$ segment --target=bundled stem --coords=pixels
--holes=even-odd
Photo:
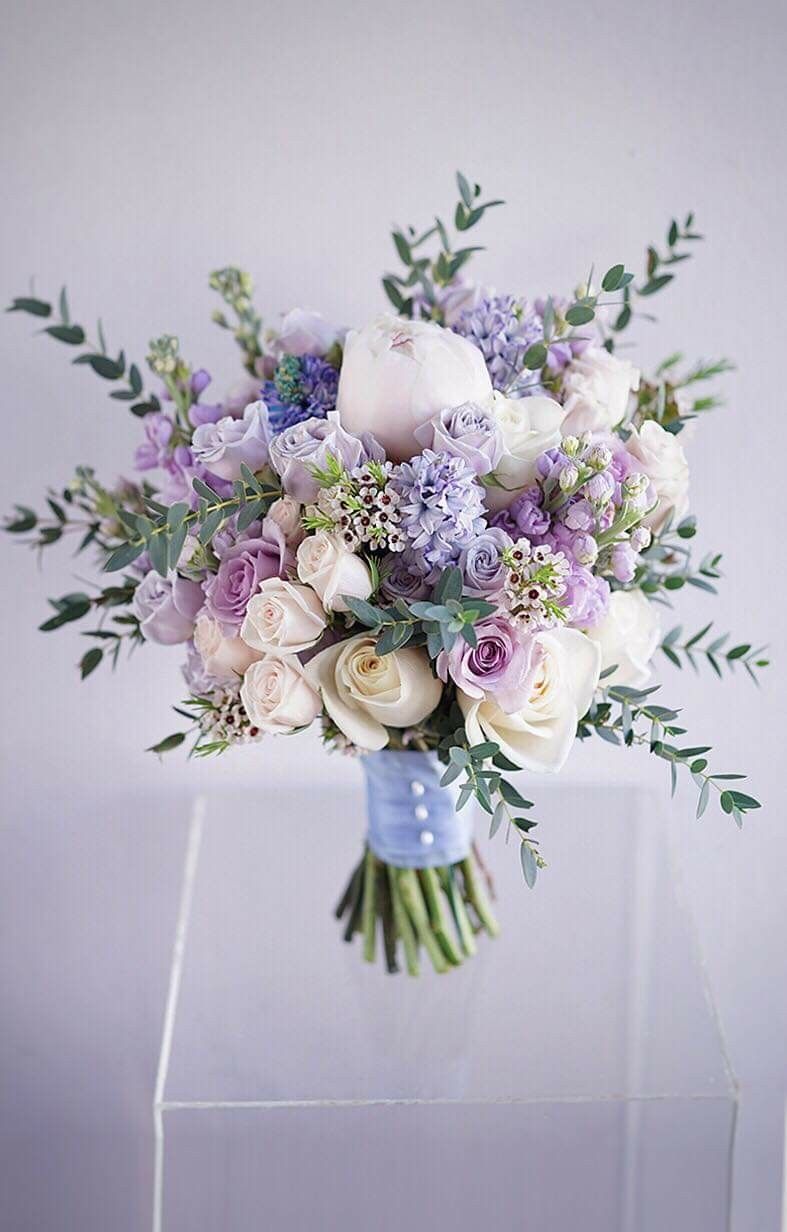
[[[500,930],[485,895],[473,855],[456,864],[422,869],[400,868],[384,863],[367,847],[352,874],[336,909],[337,919],[345,918],[344,939],[350,943],[357,932],[362,935],[364,960],[374,963],[377,952],[377,933],[379,924],[387,972],[394,973],[400,970],[398,954],[400,943],[408,975],[415,976],[420,973],[420,950],[424,949],[436,973],[445,973],[476,953],[475,933],[483,931],[494,938]],[[471,912],[478,925],[471,924]]]

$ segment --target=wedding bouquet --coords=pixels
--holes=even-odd
[[[47,499],[47,514],[19,505],[5,529],[42,549],[75,533],[78,551],[95,550],[108,582],[55,599],[44,632],[89,618],[81,676],[145,642],[184,646],[186,697],[175,709],[188,726],[151,746],[161,754],[192,738],[191,754],[203,756],[320,724],[326,746],[361,755],[367,783],[368,827],[365,848],[337,909],[372,961],[380,938],[387,967],[417,974],[422,949],[441,973],[474,953],[478,931],[497,932],[467,807],[473,799],[488,816],[491,836],[503,826],[516,835],[524,879],[531,887],[543,865],[532,809],[508,775],[560,772],[576,738],[643,746],[669,766],[673,790],[680,769],[697,784],[699,817],[713,794],[738,824],[759,802],[736,785],[743,776],[711,770],[707,746],[689,746],[676,709],[656,701],[650,663],[659,648],[670,664],[744,669],[755,678],[763,652],[714,634],[709,623],[695,633],[662,632],[661,612],[685,585],[715,594],[720,555],[693,562],[686,439],[718,399],[699,387],[729,368],[725,360],[686,367],[676,353],[647,378],[620,351],[620,339],[649,299],[669,284],[697,236],[692,216],[670,224],[664,249],[649,248],[641,278],[615,263],[596,284],[593,273],[568,297],[501,294],[466,280],[465,267],[478,246],[460,246],[440,219],[421,233],[411,227],[393,232],[401,270],[382,279],[396,315],[381,315],[359,330],[336,329],[315,312],[294,308],[276,329],[263,329],[246,272],[227,267],[209,279],[224,303],[213,319],[240,344],[246,376],[219,402],[208,398],[209,374],[188,364],[171,334],[151,342],[147,363],[158,387],[147,392],[140,367],[109,349],[100,323],[94,341],[72,320],[65,289],[56,308],[31,294],[10,306],[48,322],[42,332],[70,347],[141,421],[133,476],[107,486],[87,467]],[[460,174],[453,223],[460,237],[498,205]]]

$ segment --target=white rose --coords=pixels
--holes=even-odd
[[[563,425],[563,433],[579,436],[586,432],[609,432],[625,418],[631,392],[639,389],[640,371],[630,363],[608,353],[604,348],[592,347],[569,363],[563,377],[562,398],[566,416]]]
[[[639,430],[634,429],[626,443],[626,449],[636,461],[638,469],[648,476],[658,498],[658,505],[643,522],[656,532],[661,528],[671,512],[676,522],[687,514],[689,503],[689,468],[685,453],[678,437],[667,431],[654,421],[649,420],[644,422]]]
[[[540,396],[512,399],[495,391],[492,407],[492,413],[502,432],[505,452],[494,473],[504,488],[490,487],[486,490],[486,504],[493,512],[509,505],[514,498],[514,489],[523,489],[536,478],[536,461],[542,453],[559,445],[561,437],[561,427],[566,410],[551,398]]]
[[[414,434],[416,428],[447,407],[457,407],[469,401],[487,407],[493,398],[491,382],[480,350],[464,338],[434,323],[383,315],[359,332],[352,331],[347,335],[337,395],[337,408],[343,428],[352,433],[371,432],[384,447],[389,460],[405,461],[420,451]]]
[[[313,589],[272,577],[261,582],[256,594],[250,599],[240,633],[242,640],[256,650],[271,654],[297,654],[315,645],[327,625],[322,604]]]
[[[656,607],[639,590],[629,591],[618,590],[611,594],[607,614],[600,623],[587,631],[587,636],[599,644],[601,652],[601,671],[617,664],[617,670],[603,680],[604,685],[616,684],[639,689],[647,683],[651,675],[650,662],[659,644],[661,633],[661,623]]]
[[[347,606],[340,597],[344,594],[366,600],[371,595],[373,587],[369,568],[360,557],[348,551],[337,537],[324,531],[318,531],[303,540],[297,551],[297,570],[300,581],[311,587],[318,595],[327,611],[348,611]]]
[[[240,692],[242,703],[251,723],[262,731],[274,734],[284,734],[309,725],[321,711],[321,702],[318,694],[305,677],[303,669],[297,659],[292,657],[264,656],[249,667],[244,676]]]
[[[533,771],[556,773],[562,768],[573,745],[578,721],[590,705],[600,674],[601,651],[598,645],[578,630],[561,628],[536,634],[537,648],[540,656],[532,681],[529,700],[522,709],[512,714],[505,713],[489,695],[479,701],[458,690],[457,698],[465,718],[465,727],[471,746],[489,739],[496,742],[505,756],[519,766]]]
[[[339,337],[338,330],[319,313],[310,309],[294,308],[284,316],[274,347],[277,354],[290,354],[298,356],[310,355],[324,356]]]
[[[425,719],[439,703],[443,686],[432,674],[427,657],[422,650],[407,648],[382,656],[376,653],[374,637],[362,634],[343,641],[322,651],[313,658],[306,669],[308,677],[321,692],[325,708],[336,725],[349,740],[361,749],[380,750],[388,743],[387,727],[408,727]]]
[[[289,547],[294,548],[302,541],[305,535],[301,520],[302,514],[302,505],[290,495],[285,494],[270,506],[267,516],[279,526]]]
[[[218,680],[233,680],[243,675],[247,668],[261,656],[238,636],[224,636],[220,624],[206,613],[202,613],[197,619],[194,630],[193,639],[195,648],[200,656],[205,672]]]

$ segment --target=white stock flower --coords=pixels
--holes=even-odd
[[[492,395],[491,382],[480,350],[464,338],[432,322],[404,319],[385,314],[360,331],[351,331],[346,338],[337,396],[337,408],[343,429],[353,433],[371,432],[384,447],[390,461],[407,460],[420,451],[414,434],[417,427],[447,407],[456,407],[468,402],[489,407]]]
[[[563,425],[563,433],[580,436],[585,432],[608,432],[623,420],[627,412],[630,393],[639,389],[640,371],[627,361],[610,354],[602,347],[591,347],[568,364],[563,377],[562,400],[566,415]]]
[[[368,567],[361,557],[347,550],[336,536],[324,531],[318,531],[304,538],[297,551],[297,569],[299,580],[315,590],[327,612],[348,611],[347,606],[341,597],[343,594],[367,600],[373,589],[371,575]]]
[[[306,669],[308,677],[321,692],[324,706],[334,723],[352,743],[365,750],[381,750],[388,742],[387,727],[406,728],[425,719],[438,704],[442,691],[442,683],[433,676],[425,653],[420,649],[405,648],[383,656],[376,653],[374,637],[361,634],[323,650],[312,659]]]
[[[495,469],[495,476],[504,487],[490,487],[486,489],[486,503],[491,510],[496,511],[510,504],[518,490],[533,482],[536,476],[536,460],[543,452],[557,446],[560,442],[565,409],[552,399],[544,396],[511,399],[496,391],[492,405],[492,414],[501,431],[504,445],[504,454]]]
[[[583,633],[574,629],[560,628],[535,635],[540,658],[534,672],[528,701],[521,709],[511,714],[504,712],[488,694],[483,700],[476,700],[459,690],[456,698],[465,717],[465,729],[471,746],[489,740],[498,744],[503,754],[518,766],[532,771],[556,773],[562,768],[573,745],[578,721],[589,706],[599,678],[601,654],[599,647]]]
[[[210,676],[218,680],[237,680],[259,656],[256,650],[236,636],[224,636],[220,623],[206,613],[202,613],[197,618],[194,629],[193,638],[195,648],[201,658],[204,670]]]
[[[611,593],[607,614],[600,623],[587,631],[587,635],[600,646],[601,654],[601,671],[616,665],[616,671],[605,678],[603,684],[642,688],[651,677],[650,663],[659,644],[661,633],[661,624],[656,605],[648,600],[640,590],[627,591],[619,590]]]
[[[303,669],[296,657],[264,656],[249,667],[244,676],[240,692],[242,703],[251,723],[262,731],[273,734],[285,734],[308,725],[320,714],[321,706],[319,695],[305,677]]]
[[[297,654],[315,645],[327,625],[322,604],[314,589],[273,577],[260,582],[258,591],[249,602],[240,633],[244,642],[255,650],[270,654]]]
[[[658,499],[658,505],[644,520],[644,524],[656,532],[661,528],[671,513],[676,523],[685,516],[689,507],[689,467],[685,453],[678,437],[667,431],[654,421],[648,419],[638,430],[634,429],[626,442],[626,449],[636,462],[637,468],[649,478]]]

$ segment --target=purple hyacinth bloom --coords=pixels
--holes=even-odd
[[[461,553],[458,562],[464,576],[464,592],[475,597],[486,598],[502,591],[506,571],[502,556],[504,550],[513,546],[513,537],[502,528],[493,526],[479,534]]]
[[[263,397],[267,405],[271,433],[275,435],[296,424],[311,418],[324,418],[335,409],[339,375],[335,367],[318,356],[308,354],[298,357],[287,355],[281,362],[273,380],[266,381],[263,387]]]
[[[477,305],[463,312],[453,327],[456,332],[465,337],[482,351],[493,386],[499,390],[506,390],[521,370],[523,356],[530,346],[543,340],[543,327],[541,319],[535,310],[526,300],[507,295],[485,298]]]
[[[401,528],[408,538],[410,548],[426,576],[431,580],[444,568],[458,559],[463,549],[485,529],[483,491],[471,466],[464,459],[426,449],[409,462],[402,463],[396,469],[393,482],[402,500],[400,507]]]

